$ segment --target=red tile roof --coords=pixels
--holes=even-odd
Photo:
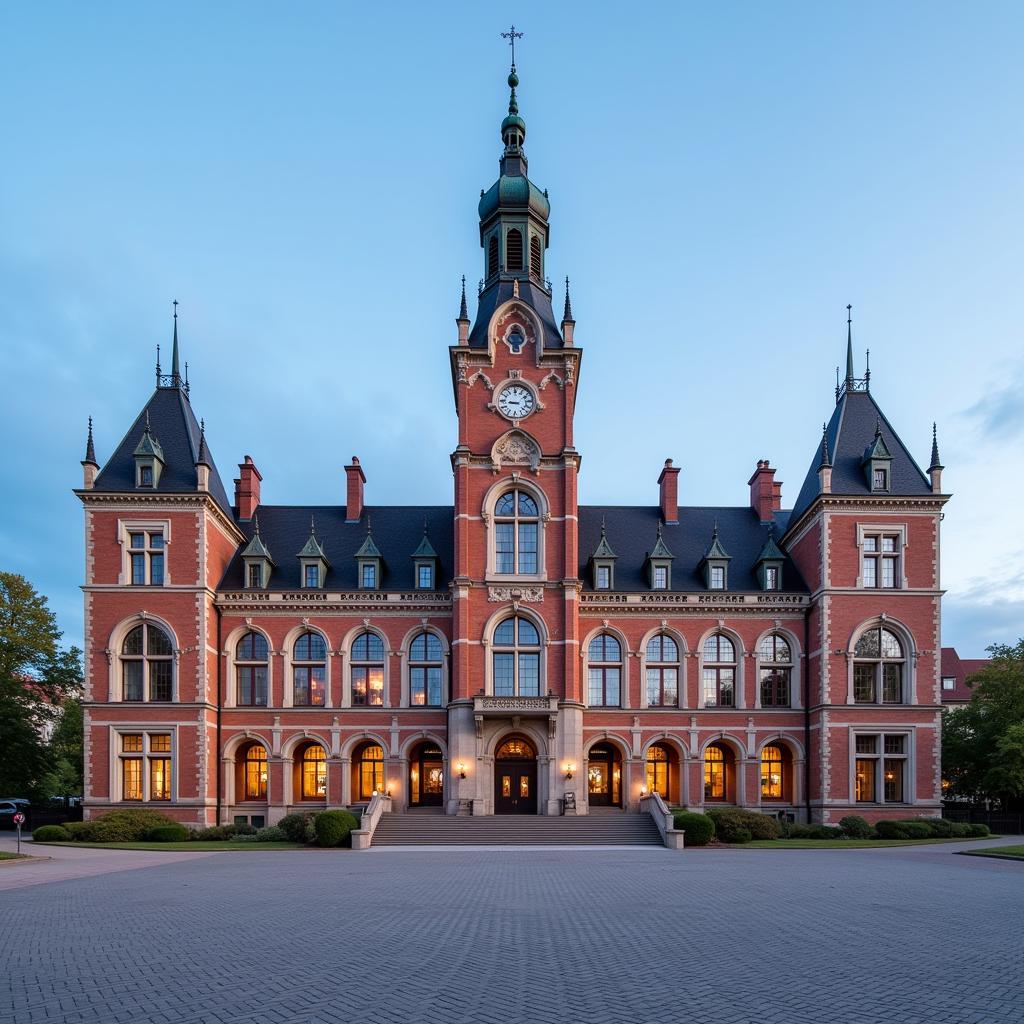
[[[988,659],[961,659],[954,647],[942,647],[941,652],[941,675],[943,679],[952,677],[955,681],[953,690],[942,689],[941,696],[943,704],[954,704],[967,703],[971,698],[972,688],[966,684],[968,677],[982,670],[988,663]]]

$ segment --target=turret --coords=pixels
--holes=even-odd
[[[83,473],[83,488],[89,491],[93,488],[96,476],[100,470],[96,459],[93,435],[93,424],[91,415],[88,420],[88,432],[85,457],[82,461]]]

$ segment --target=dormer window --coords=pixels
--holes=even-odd
[[[724,566],[715,565],[710,567],[709,589],[718,590],[724,590],[726,583],[726,571]]]
[[[671,585],[671,568],[674,557],[662,538],[662,526],[659,521],[655,546],[648,556],[647,563],[649,584],[652,590],[669,590]]]
[[[254,530],[253,535],[249,543],[242,553],[243,563],[245,567],[245,584],[250,589],[264,589],[269,583],[273,565],[270,552],[261,539],[258,514],[253,517]]]
[[[782,569],[785,556],[774,540],[774,526],[770,525],[768,536],[760,552],[754,567],[755,573],[763,591],[774,591],[782,589]]]
[[[417,589],[424,590],[432,590],[434,587],[434,575],[433,566],[428,563],[422,562],[417,564],[416,571],[416,583]]]
[[[139,466],[139,479],[138,486],[143,487],[153,487],[153,466],[148,464]]]
[[[143,488],[153,488],[157,486],[164,462],[162,449],[158,441],[152,434],[147,410],[144,430],[137,446],[133,453],[136,470],[136,487]]]
[[[261,565],[254,563],[248,564],[247,587],[253,589],[257,589],[262,588],[263,584],[262,576],[263,572]]]
[[[595,590],[612,590],[614,586],[614,568],[617,557],[606,536],[605,524],[602,519],[601,537],[598,544],[590,559],[592,575],[592,584]]]
[[[320,585],[320,573],[319,566],[315,564],[306,564],[304,567],[304,579],[303,586],[307,588],[318,588]]]
[[[876,468],[873,472],[873,490],[888,490],[888,475],[886,469],[882,468]]]
[[[702,560],[706,587],[710,590],[726,590],[728,586],[728,565],[731,557],[724,548],[718,536],[717,522],[714,529],[711,543]]]
[[[665,566],[656,566],[653,568],[652,589],[658,590],[665,590],[668,586],[668,568]]]
[[[301,578],[303,587],[309,589],[319,589],[324,587],[329,564],[322,546],[315,534],[315,523],[311,518],[311,530],[309,538],[303,548],[299,553]]]
[[[862,463],[868,485],[872,492],[885,492],[890,491],[892,456],[881,433],[880,418],[876,423],[875,433],[872,441],[865,450]]]
[[[607,590],[611,589],[612,581],[612,567],[609,565],[597,565],[596,570],[595,589],[602,590]]]
[[[764,590],[776,590],[780,589],[780,569],[775,566],[769,566],[765,568],[765,579]]]
[[[363,561],[360,566],[360,587],[364,589],[376,589],[378,584],[377,572],[377,568],[375,563],[371,561]]]

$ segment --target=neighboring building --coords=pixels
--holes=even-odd
[[[985,668],[989,663],[989,659],[961,659],[954,647],[941,647],[941,687],[942,703],[947,706],[957,706],[969,703],[973,691],[967,682],[968,678]]]
[[[364,469],[355,456],[347,466],[344,502],[330,506],[261,505],[261,473],[247,455],[229,498],[180,372],[176,317],[172,365],[101,471],[90,431],[81,491],[86,517],[86,814],[135,803],[160,807],[184,822],[273,821],[292,809],[353,805],[386,788],[398,807],[435,805],[449,812],[558,814],[568,795],[583,814],[599,806],[634,808],[647,788],[691,809],[726,803],[829,822],[855,811],[871,819],[940,813],[939,532],[944,496],[935,437],[928,474],[922,472],[855,370],[848,326],[846,372],[821,439],[808,439],[811,465],[790,510],[768,460],[756,461],[746,501],[733,508],[680,504],[680,469],[667,459],[659,472],[657,500],[640,506],[580,506],[573,416],[582,358],[568,295],[557,319],[547,276],[549,197],[529,180],[513,72],[499,179],[478,201],[484,276],[472,322],[463,293],[450,360],[456,415],[452,507],[366,505]],[[634,356],[635,347],[601,353],[601,373]],[[751,444],[762,447],[764,426],[751,422]]]

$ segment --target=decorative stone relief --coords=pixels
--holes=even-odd
[[[541,586],[493,586],[488,588],[488,601],[492,603],[503,603],[511,601],[530,603],[543,603],[545,589]]]
[[[496,441],[491,452],[491,459],[494,472],[498,473],[503,466],[514,465],[527,465],[535,473],[539,467],[541,455],[540,449],[536,442],[521,430],[514,429],[509,431]]]

